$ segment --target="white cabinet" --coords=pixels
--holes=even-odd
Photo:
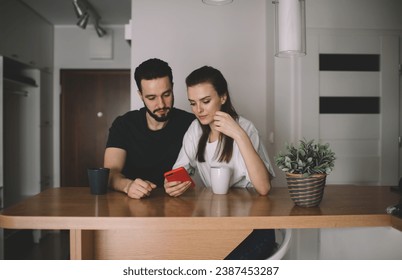
[[[1,94],[2,96],[2,131],[3,151],[2,155],[3,175],[3,197],[5,207],[17,202],[26,196],[30,196],[39,193],[41,189],[40,182],[40,91],[40,71],[20,63],[4,57],[2,63],[3,72],[2,81],[3,85]]]
[[[0,208],[9,206],[21,200],[25,197],[34,195],[40,192],[41,188],[40,179],[41,173],[40,144],[40,70],[31,67],[16,61],[0,56],[0,167],[0,187]],[[5,257],[4,253],[5,241],[17,231],[0,229],[0,259]]]
[[[39,181],[43,188],[49,187],[53,182],[53,119],[53,51],[54,27],[27,6],[19,1],[13,0],[0,0],[0,56],[3,56],[6,63],[12,61],[21,63],[13,63],[11,68],[7,69],[6,75],[14,74],[9,71],[22,71],[24,75],[23,81],[17,82],[7,77],[3,79],[3,72],[0,78],[3,85],[14,89],[15,93],[3,101],[7,104],[0,104],[1,126],[5,121],[4,116],[15,108],[15,116],[11,114],[8,118],[21,123],[27,114],[32,117],[35,110],[35,117],[29,119],[29,123],[23,123],[28,129],[23,131],[33,130],[26,136],[27,140],[33,137],[41,142],[35,152],[43,159],[39,162],[33,152],[31,158],[35,157],[35,161],[27,164],[35,165],[31,172],[37,172],[36,165],[41,170],[41,177]],[[12,152],[2,151],[3,143],[0,150],[3,161],[6,154],[10,154],[10,157],[17,159],[21,151],[14,151],[16,155],[12,156]],[[21,175],[25,175],[30,179],[38,179],[29,172],[29,174],[21,174],[11,182],[21,184]],[[9,137],[24,136],[23,132],[13,130]],[[0,206],[3,202],[2,190],[0,186]],[[3,133],[0,138],[2,142],[8,136]],[[9,190],[7,198],[13,197],[14,191],[11,195]],[[39,116],[39,125],[31,123],[36,121]],[[16,117],[21,111],[25,112],[20,117]],[[1,112],[6,107],[10,107],[7,111]],[[25,95],[26,90],[33,94]],[[0,185],[4,185],[0,176]],[[29,190],[23,190],[29,196]],[[0,166],[2,170],[9,167]]]
[[[18,61],[34,67],[38,69],[50,72],[53,66],[53,26],[49,23],[40,17],[29,8],[18,1],[12,0],[0,0],[0,55],[11,58]]]
[[[44,189],[52,186],[53,162],[52,154],[53,150],[53,123],[52,119],[53,93],[53,51],[54,27],[24,4],[15,0],[0,0],[0,209],[15,203],[27,196],[34,195]],[[11,233],[7,230],[0,229],[0,259],[4,259],[4,241]]]

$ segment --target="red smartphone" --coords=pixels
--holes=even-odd
[[[164,176],[168,182],[176,181],[187,182],[185,181],[190,181],[191,183],[190,187],[194,187],[195,185],[195,184],[185,168],[184,167],[180,167],[175,169],[174,169],[165,173],[164,172]]]

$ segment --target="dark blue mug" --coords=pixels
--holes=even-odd
[[[99,167],[97,168],[88,168],[87,173],[88,171],[88,177],[90,189],[91,194],[98,195],[106,194],[107,192],[109,177],[110,169],[108,168]]]

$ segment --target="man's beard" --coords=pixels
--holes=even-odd
[[[166,109],[168,110],[166,114],[167,115],[161,116],[159,116],[152,112],[151,112],[147,106],[145,106],[146,110],[150,116],[158,122],[164,122],[168,120],[170,116],[171,110],[171,108],[164,108],[166,111]],[[159,111],[157,110],[153,112]]]

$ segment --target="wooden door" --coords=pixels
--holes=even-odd
[[[130,107],[130,70],[61,70],[61,117],[61,186],[88,186],[87,173],[87,168],[103,166],[103,157],[109,129],[114,119],[128,111]]]

